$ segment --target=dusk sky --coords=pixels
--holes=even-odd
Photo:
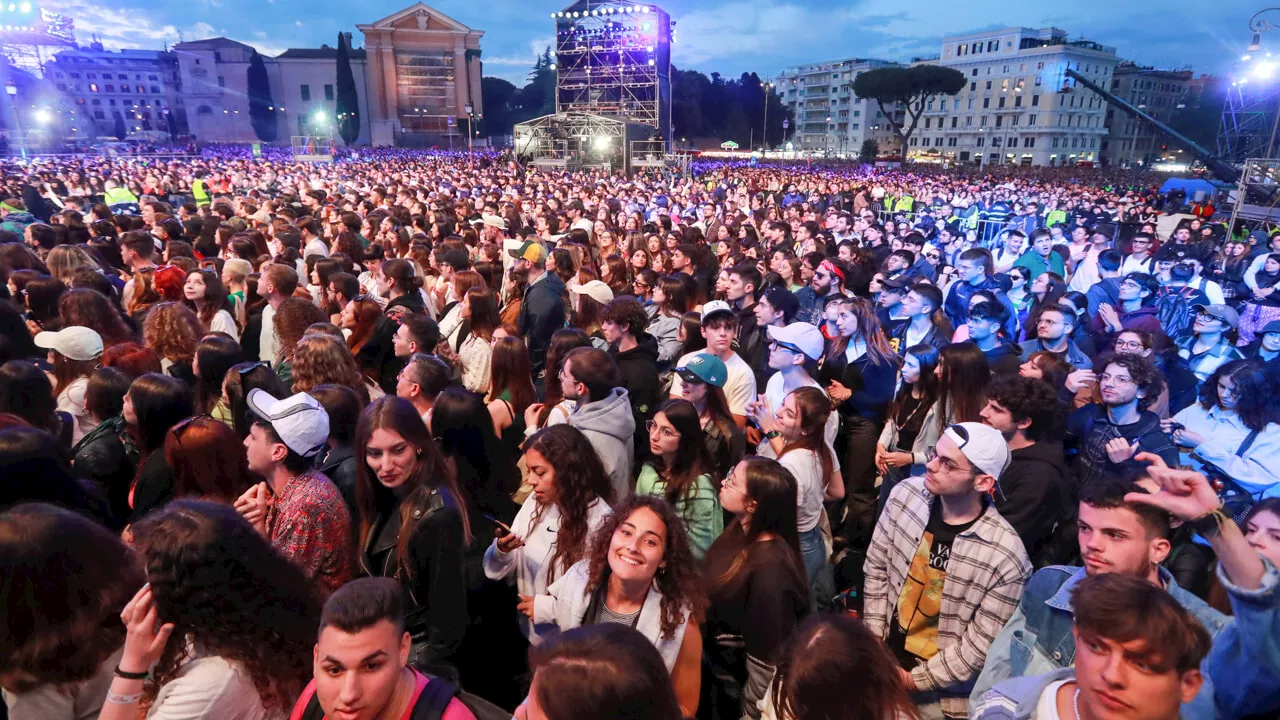
[[[1082,37],[1116,47],[1120,57],[1148,65],[1227,75],[1250,39],[1248,18],[1265,4],[1229,0],[1207,3],[1188,0],[1073,0],[1069,2],[1031,2],[1008,0],[916,0],[672,0],[661,4],[677,22],[679,42],[673,49],[673,65],[735,77],[746,70],[770,77],[789,65],[850,57],[870,57],[897,60],[939,53],[941,36],[1008,26],[1060,27],[1073,39]],[[352,31],[356,46],[364,45],[356,24],[373,22],[410,4],[407,0],[357,4],[346,0],[204,0],[161,2],[139,0],[49,0],[44,6],[72,17],[82,44],[96,31],[108,47],[160,48],[166,43],[224,36],[256,46],[270,56],[291,47],[334,45],[338,31]],[[482,41],[484,72],[522,85],[536,54],[553,40],[551,13],[570,4],[522,0],[441,0],[428,4],[461,23],[486,32]],[[1264,32],[1264,40],[1280,57],[1280,31]],[[1280,10],[1263,16],[1280,26]]]

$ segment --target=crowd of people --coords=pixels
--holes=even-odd
[[[176,159],[64,157],[4,168],[0,204],[0,684],[10,720],[511,718],[676,720],[1246,718],[1280,714],[1280,302],[1280,233],[1240,232],[1155,191],[1090,169],[1008,169],[985,174],[840,166],[697,163],[689,173],[614,174],[525,169],[511,157],[371,149],[322,165],[228,151]]]

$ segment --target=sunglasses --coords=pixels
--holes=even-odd
[[[248,374],[259,368],[269,368],[270,366],[266,361],[259,361],[257,362],[249,363],[245,363],[238,365],[233,368],[239,375],[243,376]]]

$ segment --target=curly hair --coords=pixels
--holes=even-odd
[[[1199,400],[1202,409],[1209,410],[1221,405],[1218,383],[1223,378],[1230,378],[1234,384],[1233,394],[1236,399],[1235,411],[1248,429],[1259,432],[1276,419],[1274,404],[1274,395],[1264,363],[1255,359],[1230,361],[1217,368],[1200,387]]]
[[[987,389],[987,398],[997,403],[1009,412],[1015,423],[1030,419],[1031,423],[1025,432],[1027,438],[1032,441],[1040,441],[1056,426],[1060,409],[1054,389],[1043,381],[1016,375],[996,375]]]
[[[204,332],[199,320],[193,311],[179,302],[163,302],[151,307],[144,324],[143,337],[146,346],[155,351],[159,357],[175,362],[191,362],[194,358],[196,347]]]
[[[351,387],[367,396],[364,380],[352,354],[341,340],[328,335],[309,334],[302,337],[295,348],[293,358],[293,392],[305,392],[318,385],[335,384]]]
[[[59,312],[65,326],[81,326],[91,328],[98,332],[106,348],[133,341],[133,334],[109,299],[96,290],[88,288],[72,288],[62,295],[58,302]]]
[[[1163,376],[1150,359],[1144,356],[1128,354],[1119,354],[1114,356],[1099,369],[1105,372],[1107,366],[1116,365],[1124,368],[1129,372],[1131,381],[1137,385],[1142,394],[1138,401],[1139,410],[1145,410],[1156,401],[1164,388],[1165,384]],[[1212,386],[1216,389],[1216,383]]]
[[[175,638],[191,637],[202,650],[242,666],[251,679],[266,709],[287,712],[313,675],[312,652],[321,609],[315,589],[300,568],[285,557],[231,507],[209,502],[178,499],[133,525],[135,543],[144,562],[159,621],[173,624]],[[144,706],[150,705],[163,685],[175,679],[182,665],[189,660],[187,642],[170,642],[162,653],[151,680],[145,687]]]
[[[653,580],[655,586],[662,595],[661,611],[661,634],[664,639],[672,639],[687,613],[689,623],[700,624],[707,607],[703,579],[683,522],[669,502],[654,496],[634,495],[616,507],[591,537],[586,556],[588,563],[588,593],[607,586],[611,571],[609,565],[609,552],[614,532],[639,509],[648,508],[661,520],[666,530],[663,559],[664,566],[659,569]]]
[[[312,302],[295,297],[284,298],[276,309],[274,325],[279,341],[279,351],[281,359],[289,359],[293,357],[296,346],[303,336],[308,334],[307,329],[315,323],[327,322],[329,318]]]
[[[132,551],[120,541],[119,536],[77,513],[45,504],[22,504],[0,515],[0,610],[6,618],[22,618],[22,622],[7,622],[0,631],[0,674],[14,678],[13,692],[27,692],[46,684],[65,684],[86,681],[97,673],[101,664],[123,645],[126,632],[119,614],[145,580],[142,568]],[[50,576],[48,568],[60,568],[56,576]]]
[[[557,535],[556,547],[548,565],[548,582],[553,581],[559,569],[567,569],[586,554],[589,530],[588,523],[589,507],[596,498],[608,503],[612,500],[612,485],[601,461],[593,446],[581,431],[567,424],[561,424],[544,428],[529,438],[525,444],[525,454],[535,451],[542,455],[555,470],[554,481],[557,492],[556,504],[561,513],[561,522]],[[536,526],[546,508],[546,504],[540,501],[530,526]]]

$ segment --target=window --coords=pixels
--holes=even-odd
[[[212,115],[213,113],[212,108],[206,105],[202,105],[197,108],[196,115]]]
[[[307,84],[302,84],[300,87],[301,99],[304,101],[310,101],[311,97],[310,86]]]
[[[972,127],[972,120],[973,120],[972,116],[969,116],[965,118],[965,127]]]
[[[141,94],[146,92],[145,87],[142,85],[137,85],[136,88],[136,92]]]
[[[96,98],[92,100],[92,105],[96,106],[100,106],[101,104],[101,99],[96,99]]]
[[[89,86],[90,92],[95,92],[93,93],[99,92],[99,86],[95,83],[91,83]]]
[[[990,107],[990,98],[983,98],[983,103],[982,108],[986,109]]]
[[[324,84],[324,96],[326,101],[334,101],[334,86],[331,84]],[[832,90],[833,94],[836,90],[833,86]]]
[[[947,139],[947,145],[950,147],[957,147],[957,137],[951,137]]]
[[[1036,125],[1037,118],[1037,114],[1030,114],[1028,117],[1028,125],[1032,126]]]
[[[92,73],[88,73],[87,75],[87,79],[96,79],[96,74]]]
[[[1031,104],[1033,107],[1039,105],[1040,95],[1033,95]]]
[[[988,80],[985,84],[985,89],[987,90],[991,90],[992,88],[992,81]]]
[[[854,130],[858,130],[860,127],[860,123],[852,123],[850,127]]]
[[[1019,117],[1018,115],[1015,115],[1011,116],[1011,123],[1010,121],[1011,126],[1015,126],[1016,127],[1019,123]]]
[[[995,115],[995,127],[1002,127],[1003,115]]]
[[[218,76],[217,80],[218,82],[218,86],[221,88],[225,88],[225,78],[222,76]]]
[[[985,138],[980,136],[976,139],[976,146],[979,147],[983,147]]]
[[[957,127],[958,122],[958,118],[956,117],[952,117],[951,120],[951,128],[954,129]]]
[[[1025,138],[1023,144],[1024,148],[1033,148],[1035,145],[1035,137],[1029,137]]]
[[[976,82],[972,82],[971,81],[969,89],[971,93],[972,92],[976,91]]]
[[[854,110],[852,114],[853,114],[853,117],[859,117],[860,115],[860,110]]]
[[[1005,107],[1006,103],[1006,98],[1002,96],[998,98],[998,107],[1003,108]]]
[[[104,111],[100,110],[96,110],[93,114],[95,119],[105,119],[105,115]]]
[[[1037,69],[1043,69],[1044,67],[1044,62],[1038,62],[1037,65]]]
[[[998,51],[999,47],[999,40],[990,40],[987,45],[987,51],[990,52]]]
[[[1014,97],[1014,107],[1022,107],[1022,103],[1023,97],[1020,95]]]
[[[156,75],[148,75],[148,80],[152,81],[156,81],[158,80],[158,76]]]
[[[150,92],[153,94],[158,94],[161,92],[160,91],[159,87],[155,86],[150,86]]]
[[[1018,145],[1018,137],[1010,137],[1007,141],[1007,146],[1010,148],[1016,148]]]

